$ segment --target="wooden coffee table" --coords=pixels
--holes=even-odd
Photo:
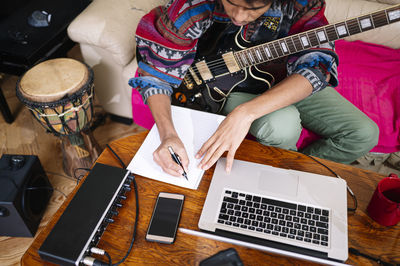
[[[213,167],[205,173],[197,190],[185,189],[145,178],[140,176],[136,176],[139,192],[140,213],[137,233],[133,248],[124,265],[139,264],[180,265],[198,265],[200,261],[222,250],[232,247],[236,249],[245,265],[280,264],[299,264],[310,265],[310,263],[286,257],[237,246],[230,244],[184,234],[178,231],[175,243],[170,245],[145,241],[146,231],[157,195],[161,191],[184,194],[186,196],[179,227],[198,230],[197,225],[214,169]],[[400,225],[389,227],[380,226],[366,215],[366,208],[377,184],[384,176],[376,173],[329,161],[319,159],[345,179],[358,198],[358,208],[356,212],[348,214],[348,227],[349,247],[355,248],[359,251],[391,263],[400,263]],[[251,140],[244,140],[237,152],[235,158],[269,165],[282,168],[293,169],[332,176],[328,170],[308,157],[300,153],[264,146]],[[127,198],[114,223],[109,225],[98,246],[104,249],[111,255],[113,263],[119,261],[124,255],[129,246],[135,215],[135,196],[133,190],[127,194]],[[34,241],[22,258],[22,265],[37,265],[50,264],[41,260],[37,252],[39,248],[63,212],[77,190],[79,185],[70,195],[54,216],[47,226],[37,235]],[[146,132],[114,141],[110,145],[127,166],[142,143],[147,133]],[[105,149],[96,162],[121,167],[118,161],[109,150]],[[355,265],[371,264],[370,260],[350,254],[347,263]],[[349,207],[353,207],[353,201],[349,195],[348,199]]]

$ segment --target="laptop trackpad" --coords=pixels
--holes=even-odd
[[[271,175],[271,171],[259,171],[259,181],[258,188],[261,190],[268,191],[274,193],[281,194],[289,196],[296,196],[297,194],[298,185],[299,179],[297,175],[283,173],[281,172],[276,175]]]

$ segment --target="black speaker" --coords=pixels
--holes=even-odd
[[[34,237],[53,191],[53,189],[46,174],[43,169],[38,157],[33,155],[10,155],[4,154],[0,160],[0,236],[25,237]]]

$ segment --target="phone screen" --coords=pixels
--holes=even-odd
[[[146,237],[147,240],[156,241],[167,243],[171,243],[174,241],[175,235],[179,221],[181,211],[183,203],[184,196],[179,194],[160,193],[158,197],[154,211],[152,216]]]

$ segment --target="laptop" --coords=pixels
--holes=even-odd
[[[346,183],[343,179],[293,170],[283,169],[261,164],[235,160],[230,175],[225,172],[226,158],[220,158],[217,163],[198,225],[200,229],[242,245],[263,250],[307,260],[329,264],[346,261],[348,257],[347,205]]]

